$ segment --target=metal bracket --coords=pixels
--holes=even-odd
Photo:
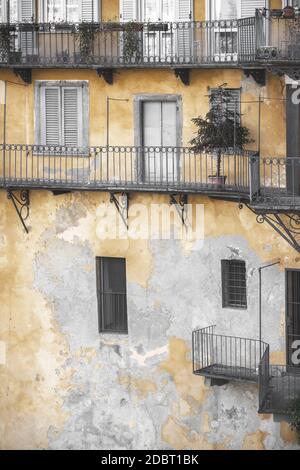
[[[255,214],[257,222],[260,224],[266,223],[270,226],[291,246],[300,254],[300,214],[298,213],[278,212],[280,213],[264,212],[257,212],[249,206],[250,205],[245,204],[251,212]],[[242,208],[243,204],[240,204],[240,208]]]
[[[96,70],[99,77],[103,77],[104,80],[107,84],[112,85],[113,85],[113,69],[105,68],[100,68],[96,69]]]
[[[300,67],[299,65],[291,66],[287,65],[287,66],[282,65],[277,65],[275,66],[270,66],[267,68],[269,72],[273,73],[273,74],[281,77],[285,75],[289,76],[292,80],[296,80],[296,81],[300,80]]]
[[[190,84],[190,70],[187,68],[176,68],[175,70],[174,68],[175,74],[175,76],[180,78],[180,79],[184,85],[189,86]]]
[[[127,230],[128,230],[129,226],[128,225],[128,221],[129,201],[129,194],[124,192],[120,194],[119,193],[119,197],[117,197],[118,193],[110,193],[110,202],[114,204]]]
[[[251,76],[259,86],[266,86],[266,70],[264,69],[244,69],[244,73],[247,77]]]
[[[9,200],[11,200],[19,218],[27,234],[29,231],[25,223],[29,215],[30,201],[29,194],[29,190],[23,189],[20,192],[20,196],[18,197],[14,194],[13,190],[9,189],[7,191],[7,196]]]
[[[32,82],[32,69],[30,68],[14,68],[14,73],[18,76],[27,84],[31,84]]]
[[[175,194],[171,195],[170,196],[170,205],[174,205],[179,216],[184,226],[187,227],[186,221],[187,219],[187,210],[186,206],[188,203],[188,195],[186,194],[173,195]]]

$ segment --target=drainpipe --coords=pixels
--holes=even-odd
[[[262,271],[267,268],[280,264],[280,259],[276,259],[276,260],[269,262],[269,264],[263,265],[258,268],[259,276],[259,332],[260,350],[260,354],[261,352],[262,332]]]

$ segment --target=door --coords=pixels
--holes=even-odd
[[[177,125],[177,103],[174,101],[147,101],[142,104],[143,108],[142,112],[143,118],[142,128],[143,137],[144,155],[143,167],[144,171],[144,177],[146,181],[159,183],[162,182],[176,182],[178,173],[178,154],[173,148],[177,146],[177,135],[176,131]]]
[[[175,15],[174,0],[144,0],[142,7],[142,21],[146,24],[144,28],[144,37],[143,42],[144,56],[148,61],[153,62],[170,61],[172,56],[172,46],[174,39],[172,36],[171,23],[175,21]]]
[[[287,270],[286,275],[286,333],[287,337],[286,341],[287,347],[287,364],[290,370],[292,369],[300,372],[300,270]]]

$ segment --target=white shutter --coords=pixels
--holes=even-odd
[[[21,0],[20,9],[20,21],[23,22],[28,22],[32,21],[34,15],[33,0]]]
[[[127,22],[135,20],[138,20],[138,15],[137,0],[120,0],[120,18],[122,22]]]
[[[255,13],[256,9],[263,8],[268,8],[268,0],[241,0],[241,18],[246,18],[255,16]]]
[[[60,132],[60,91],[59,87],[44,87],[42,90],[41,124],[42,138],[42,144],[47,145],[61,145]]]
[[[98,4],[99,0],[81,0],[81,21],[92,22],[97,22],[99,21],[98,8]]]
[[[63,139],[63,144],[70,147],[82,147],[82,111],[81,107],[82,99],[81,89],[77,87],[64,87],[62,90],[62,101],[63,105],[62,109]]]
[[[19,13],[20,21],[23,23],[29,23],[33,21],[34,15],[33,0],[21,0],[19,8],[20,8]],[[34,30],[27,32],[21,32],[20,39],[20,47],[24,55],[29,56],[33,54],[34,40]]]
[[[177,31],[177,53],[180,62],[189,62],[192,55],[192,28],[186,23],[191,21],[193,16],[192,7],[192,0],[176,0],[176,21],[184,24],[180,26]]]
[[[177,17],[177,21],[182,22],[187,21],[191,21],[192,19],[192,4],[191,0],[175,0],[176,2]]]

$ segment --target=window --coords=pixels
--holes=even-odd
[[[97,257],[96,261],[97,287],[98,306],[99,328],[99,332],[116,333],[128,333],[127,310],[126,285],[126,260],[122,258]]]
[[[221,260],[222,274],[222,302],[223,308],[247,308],[246,278],[246,266],[244,261],[234,260]]]
[[[226,97],[222,104],[222,95],[219,89],[210,89],[210,103],[211,107],[213,106],[223,108],[221,109],[226,109],[232,112],[237,114],[237,118],[240,119],[241,101],[241,89],[231,89],[227,88],[223,89],[225,93]]]
[[[40,11],[41,21],[46,22],[57,22],[64,21],[68,22],[91,21],[99,21],[99,15],[98,10],[99,0],[40,0]]]
[[[89,116],[88,105],[88,83],[75,81],[63,82],[36,82],[36,143],[39,145],[64,146],[73,147],[88,147],[88,120]]]
[[[9,20],[11,23],[32,21],[34,16],[34,0],[10,0],[8,9],[8,0],[0,0],[0,5],[1,15],[0,17],[2,22],[8,22],[8,10],[9,12]]]
[[[234,20],[234,19],[251,17],[255,16],[256,9],[263,8],[268,8],[269,2],[268,0],[207,0],[207,20]]]

